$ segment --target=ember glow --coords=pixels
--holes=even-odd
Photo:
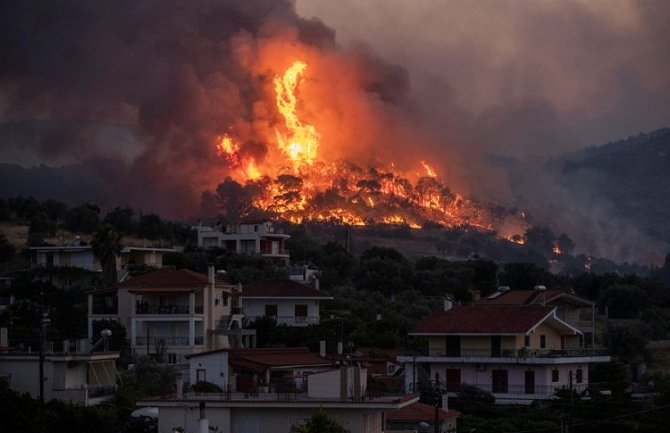
[[[351,225],[363,225],[378,223],[420,228],[425,222],[430,221],[446,227],[467,226],[484,230],[498,230],[503,219],[520,219],[512,214],[496,215],[489,208],[453,192],[437,174],[432,163],[422,160],[407,164],[410,168],[404,173],[392,162],[382,165],[363,167],[347,159],[325,161],[318,152],[322,137],[315,126],[304,121],[301,115],[304,103],[299,96],[301,81],[307,79],[308,64],[299,60],[273,79],[276,108],[284,123],[275,129],[275,143],[269,143],[271,157],[258,161],[242,154],[232,135],[225,134],[216,141],[217,154],[228,163],[230,170],[226,174],[241,185],[254,186],[255,195],[252,204],[256,208],[292,222],[317,221]],[[512,237],[512,233],[503,235]]]

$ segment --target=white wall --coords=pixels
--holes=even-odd
[[[206,381],[213,383],[225,390],[229,380],[228,355],[228,351],[223,351],[195,357],[189,360],[190,378],[192,384],[196,382],[197,374],[197,369],[205,369]]]

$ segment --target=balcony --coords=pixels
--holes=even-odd
[[[165,314],[169,315],[170,314],[174,315],[179,314],[183,315],[186,314],[190,314],[190,308],[188,304],[170,304],[164,305],[141,303],[136,304],[136,314],[158,314],[162,315]]]
[[[319,324],[320,320],[320,316],[272,316],[276,320],[277,325],[300,326],[305,326]]]
[[[158,344],[163,344],[167,346],[190,346],[188,337],[177,337],[163,336],[161,337],[136,337],[135,342],[135,346],[147,346],[147,342],[149,346],[155,346]],[[194,345],[204,345],[204,338],[200,336],[196,336],[194,339]]]
[[[554,349],[535,349],[531,348],[507,349],[492,350],[491,348],[483,349],[474,349],[466,348],[459,351],[451,351],[441,348],[432,348],[411,352],[401,353],[398,358],[402,362],[411,362],[415,359],[419,362],[491,362],[500,361],[517,363],[540,364],[566,362],[571,359],[578,358],[592,358],[583,362],[609,362],[609,350],[601,348],[579,348],[558,350]]]

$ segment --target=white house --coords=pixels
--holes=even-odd
[[[459,391],[462,383],[473,385],[494,395],[497,403],[529,403],[535,400],[552,398],[557,388],[570,389],[580,391],[587,389],[589,382],[589,364],[609,362],[610,358],[605,349],[585,348],[581,344],[581,331],[559,318],[556,313],[556,308],[539,305],[455,306],[446,299],[444,309],[439,309],[420,322],[410,331],[409,335],[427,338],[428,346],[425,352],[398,356],[398,360],[406,364],[406,384],[409,389],[415,389],[419,380],[418,364],[428,365],[431,377],[453,395]]]
[[[418,401],[419,394],[377,396],[366,394],[365,390],[366,378],[366,370],[358,367],[342,367],[342,369],[313,374],[307,377],[307,391],[295,393],[265,393],[183,394],[179,393],[175,396],[138,402],[140,406],[157,407],[159,412],[158,421],[158,433],[171,433],[177,426],[185,431],[206,431],[211,430],[235,433],[287,433],[293,425],[309,418],[316,409],[322,408],[328,415],[353,433],[383,433],[385,423],[384,412],[396,410]]]
[[[38,351],[30,351],[4,347],[6,350],[0,350],[0,376],[6,379],[10,388],[18,392],[27,392],[34,398],[40,397],[40,376],[44,377],[43,384],[43,394],[45,401],[55,399],[88,406],[98,404],[111,399],[116,388],[116,380],[117,376],[116,361],[119,357],[119,352],[88,352],[89,346],[86,341],[75,340],[58,343],[47,342],[43,352],[42,374],[40,375],[40,355]],[[3,337],[7,334],[3,331]]]
[[[276,259],[287,264],[289,259],[289,252],[284,248],[285,241],[291,237],[274,228],[273,224],[268,221],[248,221],[237,224],[230,224],[217,228],[198,226],[198,246],[202,248],[220,247],[238,254],[246,254],[259,255],[268,258]]]
[[[255,331],[242,329],[243,313],[239,301],[240,289],[216,280],[214,268],[210,267],[208,276],[188,270],[163,269],[128,279],[119,285],[118,289],[102,289],[89,292],[89,335],[92,336],[93,323],[98,320],[117,320],[125,327],[134,353],[163,357],[169,363],[183,363],[186,355],[212,349],[246,345],[255,346]]]
[[[299,389],[303,387],[309,375],[333,369],[333,360],[311,353],[307,348],[299,347],[297,348],[265,348],[243,349],[223,349],[193,354],[189,356],[191,382],[208,382],[216,384],[222,389],[234,392],[257,391],[262,387],[267,392],[278,387],[291,385]]]
[[[246,317],[252,320],[262,316],[274,318],[278,324],[292,326],[305,326],[319,323],[320,317],[320,303],[325,300],[332,300],[333,297],[324,292],[319,290],[318,280],[314,280],[314,285],[307,284],[285,279],[269,279],[243,286],[242,293],[242,302],[245,308]]]

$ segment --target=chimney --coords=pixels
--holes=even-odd
[[[183,374],[181,373],[177,373],[176,376],[176,398],[178,399],[182,399],[183,397],[183,385],[184,383],[183,378]]]
[[[448,395],[446,392],[442,394],[442,410],[446,412],[447,411],[449,410]]]
[[[215,268],[213,264],[209,264],[208,267],[208,279],[209,283],[213,288],[215,284]]]
[[[320,289],[319,279],[317,277],[314,281],[314,284],[315,290],[319,291]]]
[[[324,340],[320,340],[319,345],[319,354],[321,357],[325,357],[326,355],[326,341]],[[3,329],[5,329],[4,327]]]
[[[2,327],[1,329],[0,327],[0,348],[7,348],[9,344],[8,341],[8,330],[6,327]]]
[[[337,342],[337,353],[340,355],[342,355],[343,351],[343,343],[344,342],[341,341]]]
[[[448,311],[452,309],[453,307],[453,298],[450,296],[445,296],[444,299],[444,311]]]

